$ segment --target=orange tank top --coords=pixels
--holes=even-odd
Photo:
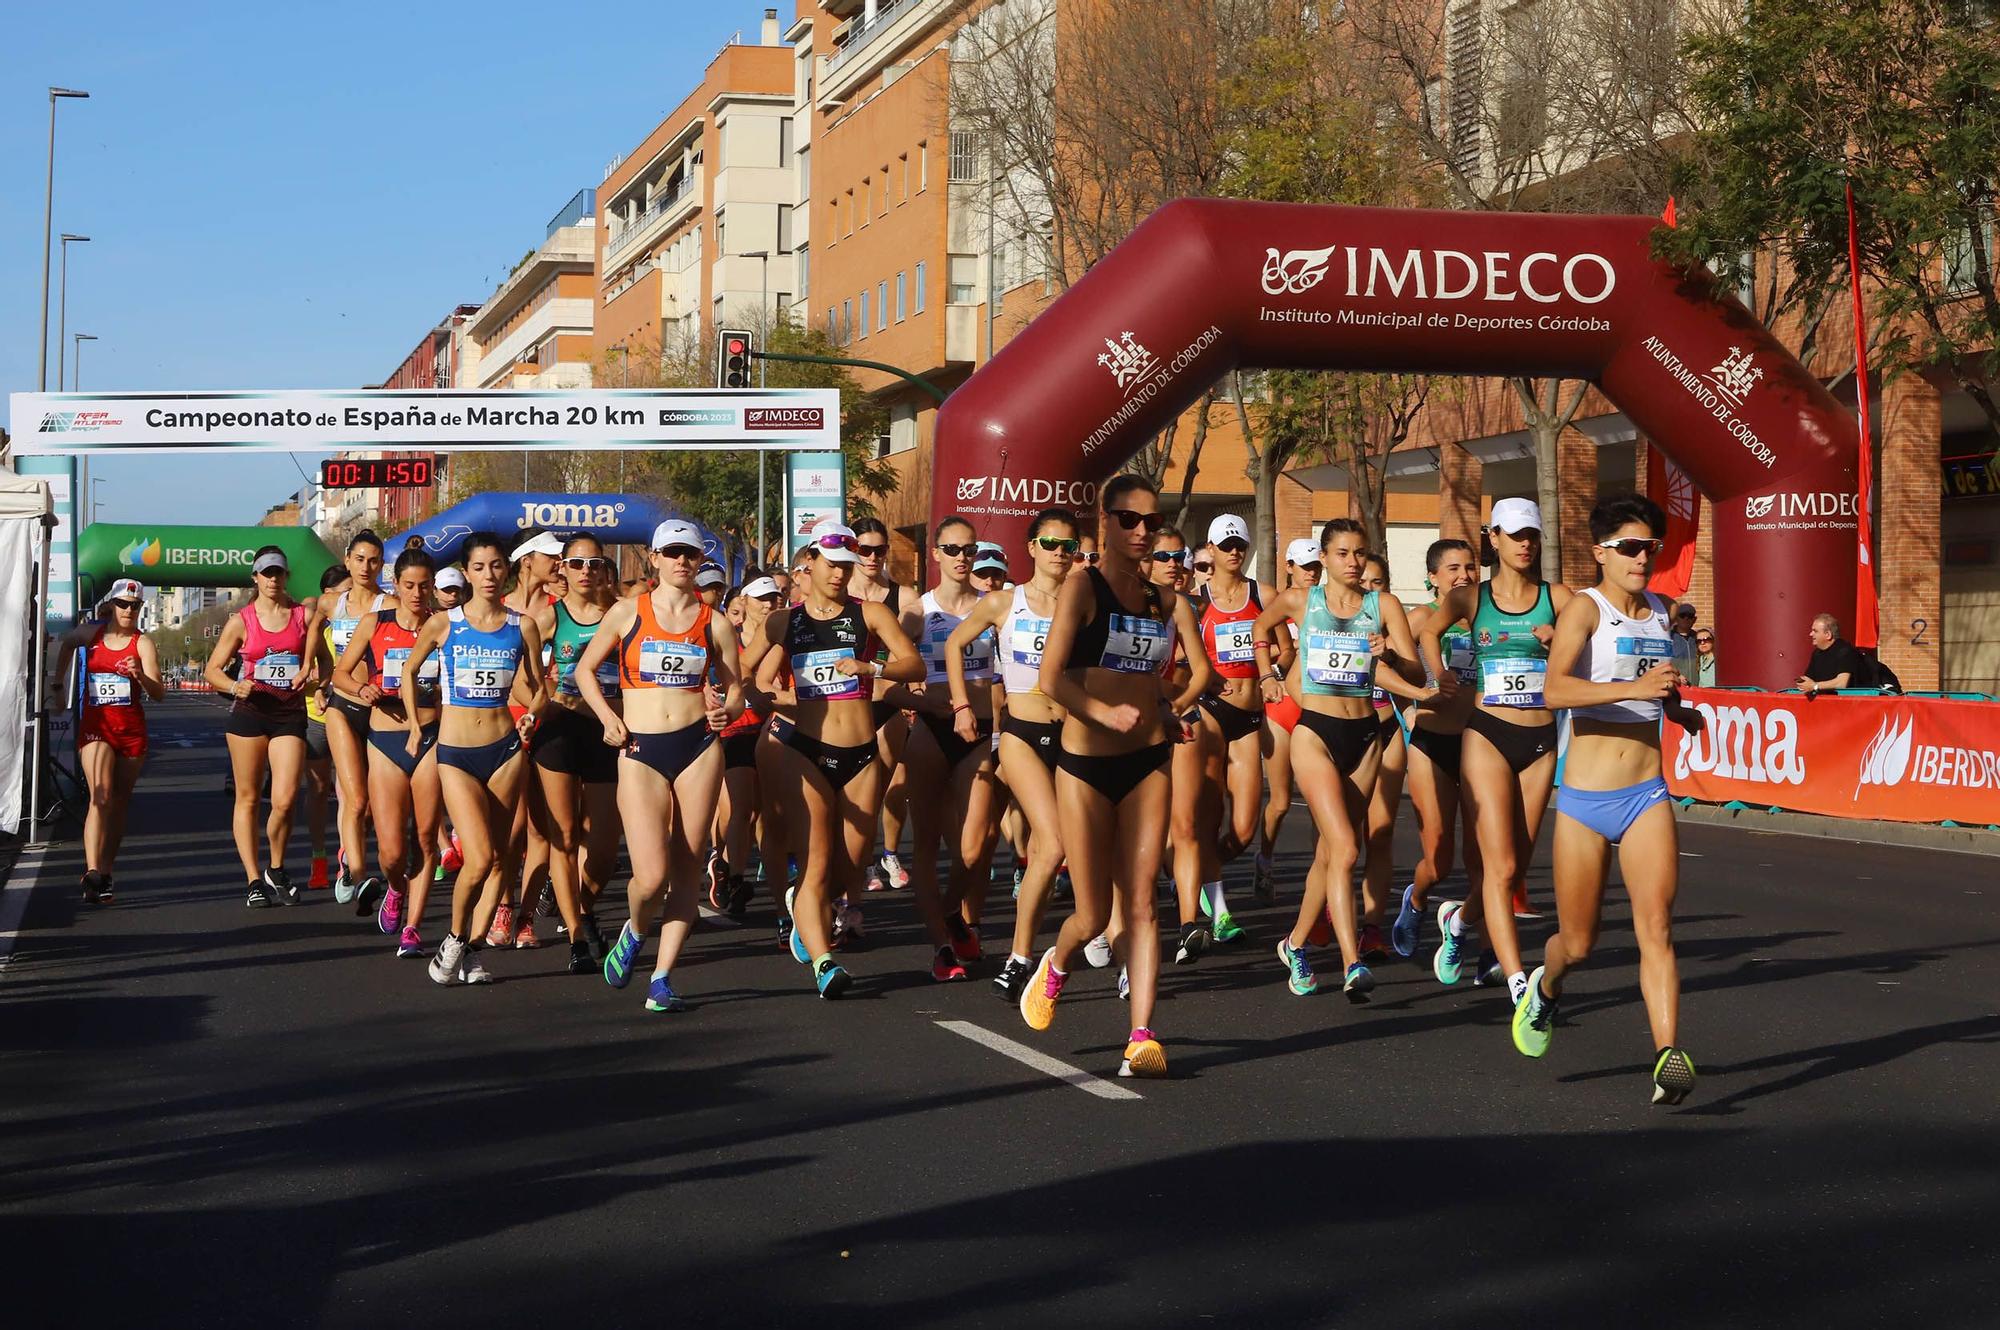
[[[650,593],[636,598],[636,622],[623,638],[619,659],[621,686],[627,690],[650,688],[702,689],[709,675],[710,628],[713,610],[702,603],[692,624],[682,632],[668,632],[659,624]]]

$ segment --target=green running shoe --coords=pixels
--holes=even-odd
[[[1515,1007],[1511,1024],[1512,1039],[1517,1051],[1528,1057],[1539,1058],[1545,1055],[1551,1042],[1553,1025],[1558,1006],[1555,999],[1546,996],[1542,986],[1545,967],[1538,967],[1529,975],[1526,992]]]
[[[606,955],[603,965],[603,978],[608,985],[622,989],[627,985],[643,939],[633,929],[629,918],[622,928],[616,942]]]
[[[1277,947],[1278,958],[1288,971],[1288,987],[1291,993],[1298,996],[1308,996],[1317,990],[1317,978],[1303,949],[1294,949],[1287,938],[1281,938]]]
[[[1450,923],[1462,907],[1460,902],[1447,901],[1439,904],[1437,918],[1441,941],[1433,960],[1434,975],[1442,985],[1454,985],[1459,981],[1464,963],[1471,951],[1469,932],[1454,936],[1450,929]]]
[[[1670,1046],[1659,1051],[1652,1077],[1653,1087],[1652,1103],[1672,1106],[1682,1103],[1695,1086],[1697,1075],[1692,1059],[1681,1049]]]
[[[1219,944],[1230,943],[1241,939],[1245,934],[1245,930],[1234,922],[1232,914],[1224,912],[1215,917],[1211,931],[1214,941]]]

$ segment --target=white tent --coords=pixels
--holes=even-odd
[[[23,769],[31,752],[34,770],[39,771],[41,734],[29,711],[43,672],[44,636],[34,618],[38,602],[37,567],[46,567],[47,541],[54,510],[47,482],[0,467],[0,728],[0,818],[0,831],[17,832],[23,812]]]

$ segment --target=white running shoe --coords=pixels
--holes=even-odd
[[[1112,960],[1112,949],[1108,938],[1101,934],[1085,946],[1084,955],[1088,964],[1094,968],[1107,968]]]
[[[445,986],[457,985],[464,982],[462,967],[466,951],[464,941],[448,933],[428,963],[428,973],[433,982]]]
[[[468,984],[490,984],[494,982],[494,976],[482,966],[477,951],[468,949],[465,954],[461,975],[461,982]]]

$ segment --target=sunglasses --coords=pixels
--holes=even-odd
[[[1249,547],[1247,541],[1239,538],[1232,537],[1219,542],[1216,547],[1221,552],[1234,554],[1247,552]]]
[[[1212,573],[1213,563],[1206,561],[1194,563],[1193,569],[1196,573],[1206,575]]]
[[[887,543],[870,543],[864,544],[856,542],[852,547],[860,557],[870,559],[885,557],[888,547]]]
[[[954,558],[970,556],[976,553],[977,549],[976,543],[940,543],[935,547],[937,552],[948,558]]]
[[[1152,561],[1162,563],[1170,562],[1177,564],[1183,563],[1187,557],[1187,553],[1185,549],[1170,551],[1161,550],[1151,552],[1147,557]]]
[[[568,569],[580,571],[600,571],[610,567],[610,559],[603,557],[568,557],[563,560],[563,566]]]
[[[1626,538],[1601,541],[1596,547],[1614,551],[1626,558],[1637,558],[1644,554],[1657,554],[1664,546],[1664,540],[1656,538]]]
[[[1157,532],[1165,523],[1165,516],[1159,512],[1143,513],[1132,509],[1106,509],[1107,516],[1115,517],[1123,530],[1131,530],[1142,525],[1148,533]]]
[[[1101,555],[1097,552],[1093,551],[1083,553],[1079,556],[1087,566],[1096,567],[1099,563]]]
[[[130,611],[136,611],[139,607],[139,602],[132,600],[112,600],[107,602],[110,607]]]
[[[855,538],[850,535],[836,533],[819,536],[816,542],[819,548],[827,550],[840,549],[850,551],[858,550]]]
[[[702,550],[697,547],[681,545],[674,545],[655,551],[668,560],[699,560],[704,557]]]
[[[1715,639],[1711,636],[1705,635],[1699,635],[1696,639],[1697,645],[1713,645]]]
[[[1061,538],[1038,536],[1032,541],[1043,550],[1073,555],[1079,550],[1080,542],[1077,538]]]

